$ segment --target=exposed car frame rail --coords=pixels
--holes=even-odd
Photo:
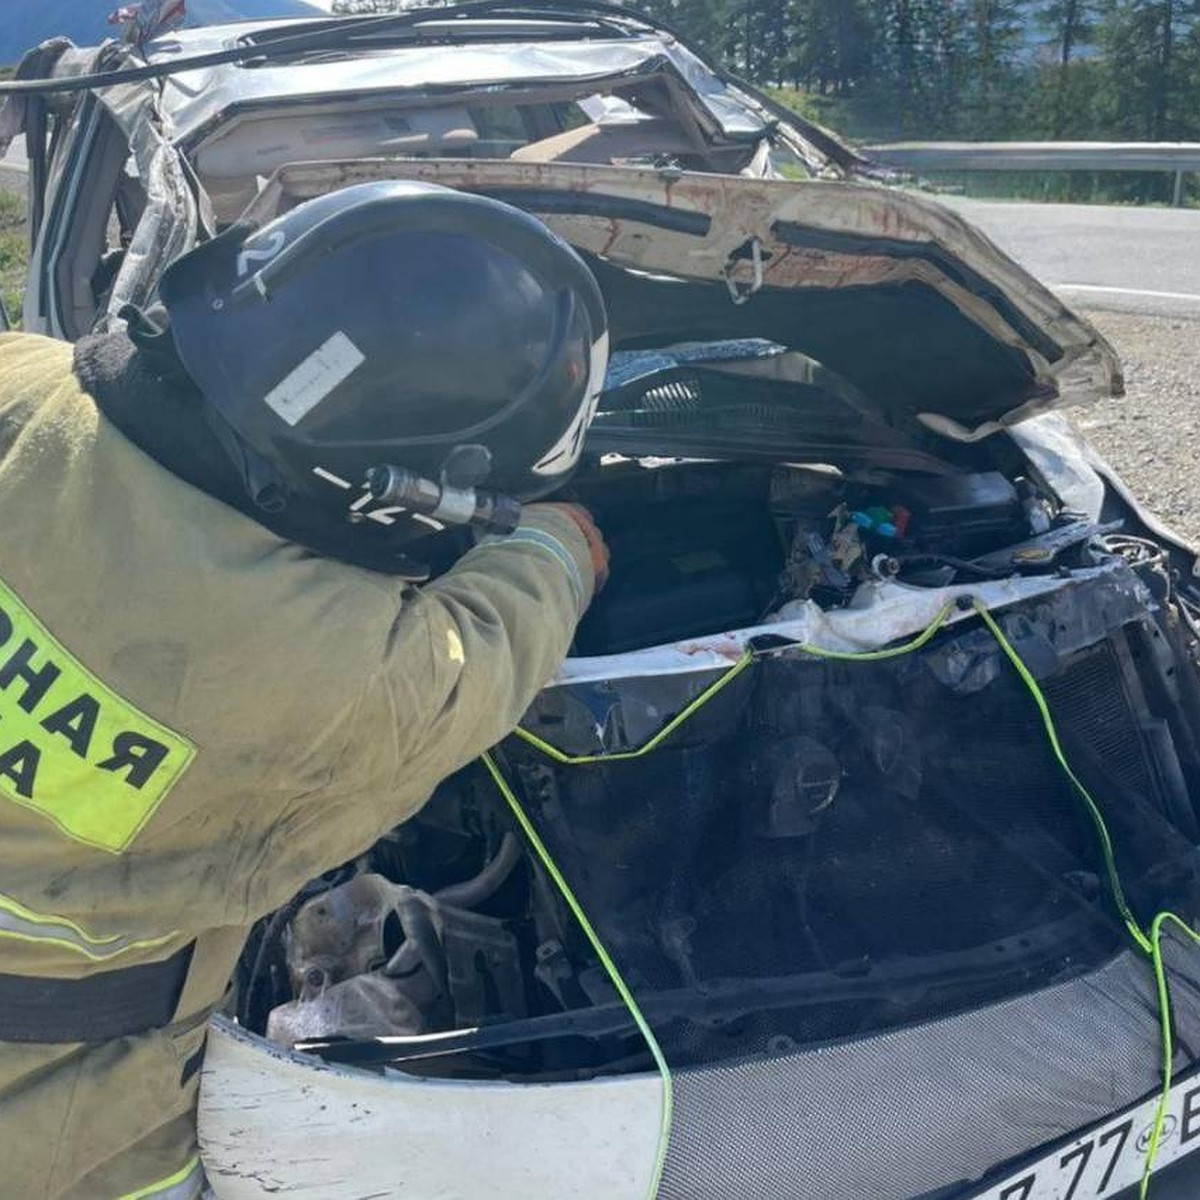
[[[867,146],[865,153],[878,162],[902,171],[1072,171],[1169,172],[1174,175],[1173,203],[1182,207],[1184,175],[1191,172],[1200,172],[1200,143],[1132,142],[1040,142],[907,142]]]

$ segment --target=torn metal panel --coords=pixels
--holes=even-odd
[[[276,108],[315,97],[351,99],[414,89],[437,89],[612,81],[615,77],[657,74],[666,67],[689,82],[711,127],[729,137],[756,138],[767,132],[768,120],[757,118],[740,97],[673,39],[645,35],[609,40],[526,42],[502,41],[440,46],[432,55],[427,45],[393,46],[372,53],[305,63],[302,70],[287,62],[265,64],[256,68],[223,67],[181,72],[165,85],[164,104],[175,139],[189,141],[232,108],[266,105]],[[190,31],[149,47],[151,60],[203,53],[228,46],[237,27]]]
[[[199,224],[198,204],[188,179],[184,162],[163,132],[157,104],[157,88],[136,84],[106,90],[104,103],[130,137],[130,151],[145,192],[146,204],[112,288],[105,312],[96,326],[101,331],[120,327],[119,311],[128,304],[145,305],[154,291],[163,266],[189,249],[196,241]]]
[[[1159,517],[1147,511],[1116,471],[1083,436],[1067,417],[1059,413],[1046,413],[1009,430],[1013,439],[1050,486],[1070,508],[1086,514],[1099,514],[1107,500],[1116,502],[1121,509],[1132,515],[1145,532],[1168,547],[1186,576],[1200,577],[1200,556],[1195,546]]]

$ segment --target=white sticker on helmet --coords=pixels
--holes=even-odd
[[[532,468],[534,474],[547,475],[557,475],[567,472],[578,460],[582,450],[584,435],[595,413],[607,369],[609,339],[606,331],[591,347],[589,370],[588,393],[576,416],[562,436]]]
[[[294,426],[310,412],[365,361],[365,356],[343,331],[338,331],[312,352],[264,397],[264,402],[289,425]]]

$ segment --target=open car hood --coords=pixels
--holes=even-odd
[[[355,183],[384,178],[415,178],[495,196],[534,213],[588,257],[608,298],[614,348],[643,349],[696,341],[762,339],[815,361],[849,385],[876,418],[896,428],[922,426],[958,440],[974,440],[1047,408],[1121,394],[1123,387],[1118,358],[1103,337],[957,214],[913,194],[874,184],[773,180],[624,167],[490,161],[379,159],[290,165],[279,170],[246,215],[263,221],[304,199]]]

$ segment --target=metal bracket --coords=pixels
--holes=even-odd
[[[733,276],[740,259],[732,254],[724,267],[723,274],[731,298],[734,304],[743,304],[763,286],[763,262],[762,245],[758,237],[750,238],[749,244],[753,274],[752,281],[748,284],[741,284]]]

